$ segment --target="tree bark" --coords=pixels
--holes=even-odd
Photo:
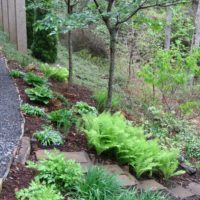
[[[69,72],[68,83],[71,84],[72,84],[73,80],[73,69],[72,54],[72,33],[70,30],[68,33],[68,54],[69,64],[68,62],[69,66]]]
[[[106,109],[109,110],[112,108],[112,100],[113,88],[114,72],[115,68],[116,52],[116,39],[117,31],[115,30],[110,30],[110,64],[109,73],[108,90],[108,95]]]
[[[199,0],[196,14],[195,23],[195,33],[194,37],[193,48],[199,48],[200,46],[200,2]]]
[[[170,49],[171,41],[171,27],[172,19],[173,15],[172,10],[169,6],[167,9],[166,20],[167,26],[166,24],[165,33],[165,49]]]
[[[68,56],[69,72],[68,83],[71,84],[72,84],[73,80],[73,67],[72,56],[73,52],[72,47],[72,33],[70,30],[68,33]],[[71,15],[73,11],[73,6],[71,4],[71,0],[68,0],[67,2],[68,14]]]

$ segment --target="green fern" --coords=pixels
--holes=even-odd
[[[107,112],[105,112],[94,118],[94,115],[87,115],[83,117],[84,125],[83,129],[87,136],[90,147],[95,148],[98,154],[101,154],[105,152],[113,152],[121,163],[132,165],[138,177],[144,174],[148,174],[150,177],[156,171],[162,172],[166,179],[171,176],[177,174],[175,172],[178,166],[178,150],[172,150],[170,151],[166,150],[162,150],[159,145],[157,140],[151,140],[147,141],[145,136],[143,127],[133,127],[120,113],[116,113],[113,115]]]

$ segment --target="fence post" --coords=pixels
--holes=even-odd
[[[15,1],[13,0],[8,0],[8,9],[9,7],[8,11],[9,27],[9,37],[12,43],[13,42],[15,44],[17,44],[16,27],[16,16]]]
[[[2,25],[3,24],[3,20],[2,9],[2,0],[0,0],[0,24]]]
[[[9,29],[8,14],[8,4],[7,0],[2,0],[2,8],[3,22],[3,27],[5,32],[9,33]]]
[[[15,43],[18,50],[22,52],[27,52],[27,39],[26,20],[26,15],[25,4],[25,0],[0,0],[0,25],[2,25],[4,31],[7,32],[8,35],[11,41],[11,42]]]
[[[25,4],[25,0],[16,0],[16,13],[17,29],[17,46],[19,51],[23,52],[27,52],[27,37],[26,20]]]

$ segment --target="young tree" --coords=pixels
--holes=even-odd
[[[120,28],[123,24],[127,22],[141,10],[142,10],[154,7],[166,7],[186,2],[188,0],[136,0],[138,1],[132,0],[109,0],[105,1],[97,0],[93,0],[93,1],[98,12],[106,26],[110,35],[110,62],[109,73],[108,92],[107,105],[107,109],[110,109],[112,105],[113,82],[114,76],[115,67],[116,47],[117,33]]]
[[[173,15],[172,9],[169,7],[167,8],[166,17],[166,22],[167,24],[165,30],[165,49],[170,49],[171,41],[171,27]]]
[[[195,23],[195,32],[193,42],[193,48],[199,48],[200,46],[200,1],[198,1],[197,4],[198,5],[196,10]]]
[[[48,34],[51,35],[55,35],[61,33],[67,33],[68,35],[68,54],[69,74],[68,81],[70,85],[73,81],[73,58],[72,37],[72,31],[78,28],[82,28],[86,27],[89,22],[93,20],[92,19],[88,13],[83,11],[84,8],[89,0],[54,0],[50,7],[45,6],[43,2],[39,0],[35,0],[35,2],[33,6],[36,10],[37,9],[39,8],[44,10],[47,12],[46,17],[40,20],[38,24],[39,24],[38,29],[43,30],[51,29],[52,31]]]
[[[69,63],[68,61],[69,69],[69,73],[68,82],[70,85],[73,81],[73,60],[72,56],[73,54],[72,39],[72,32],[70,29],[68,32],[68,57]],[[78,1],[74,3],[72,3],[72,0],[65,0],[65,2],[67,6],[67,11],[68,15],[72,15],[74,6],[78,3]]]

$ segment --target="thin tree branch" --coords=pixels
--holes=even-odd
[[[129,16],[122,20],[117,22],[116,25],[117,26],[127,21],[133,17],[138,11],[149,8],[156,7],[167,7],[175,5],[182,3],[187,3],[188,1],[189,0],[182,1],[184,0],[176,0],[174,1],[170,3],[171,2],[163,3],[158,3],[158,2],[154,4],[144,6],[147,1],[146,1],[141,4],[140,5],[139,7],[131,12]]]
[[[110,28],[110,24],[109,19],[110,18],[103,16],[103,12],[100,7],[98,2],[96,1],[98,0],[93,0],[99,13],[101,16],[104,22],[110,31],[111,26]],[[111,7],[112,9],[112,6]]]
[[[115,0],[109,0],[108,6],[107,9],[108,14],[112,9],[113,4]]]

